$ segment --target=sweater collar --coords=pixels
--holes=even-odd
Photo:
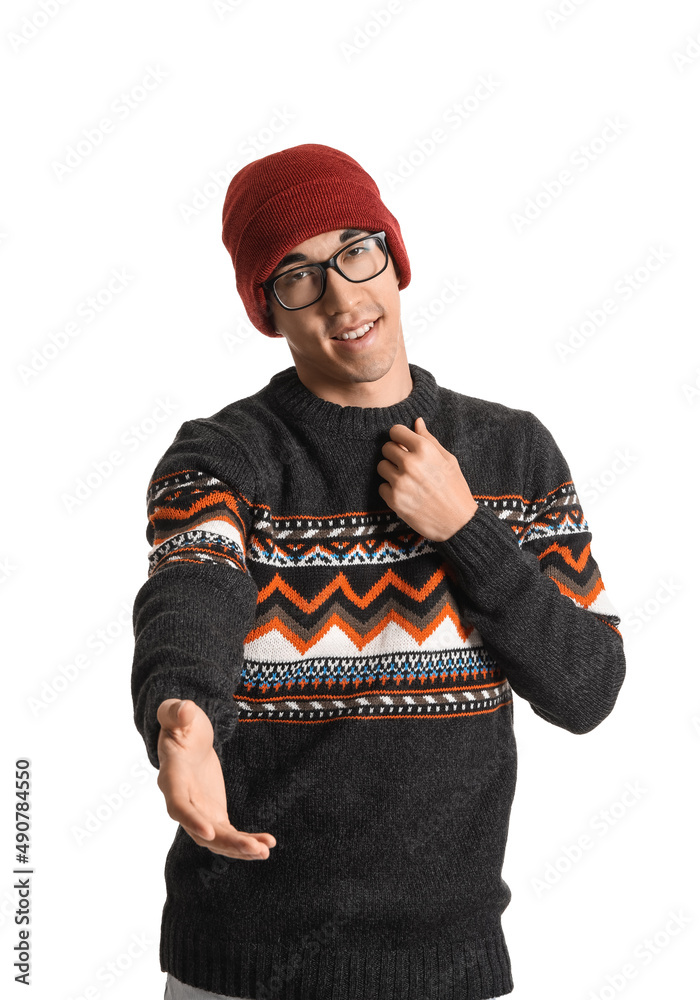
[[[414,386],[409,395],[395,404],[385,407],[344,406],[321,398],[307,388],[299,378],[294,364],[275,374],[260,392],[266,403],[280,415],[286,423],[294,423],[352,437],[372,437],[379,431],[387,431],[393,424],[404,424],[413,429],[415,417],[423,416],[428,426],[438,407],[439,388],[432,373],[414,363],[408,363]]]

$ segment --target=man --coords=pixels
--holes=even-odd
[[[513,690],[542,718],[573,733],[588,733],[610,715],[626,672],[622,636],[590,548],[591,536],[565,460],[548,429],[532,413],[439,387],[430,372],[406,360],[398,294],[410,281],[410,266],[398,223],[382,202],[376,184],[354,159],[325,145],[303,144],[254,161],[233,177],[224,203],[223,234],[247,314],[262,334],[286,338],[294,362],[261,389],[210,416],[186,421],[155,470],[148,489],[150,572],[134,603],[133,713],[178,832],[168,855],[160,953],[168,997],[356,998],[360,1000],[486,1000],[513,992],[513,979],[500,918],[512,895],[501,875],[516,774]]]

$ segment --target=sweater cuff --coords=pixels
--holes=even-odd
[[[160,761],[157,750],[161,728],[157,718],[157,710],[162,701],[171,698],[194,701],[207,715],[213,727],[213,747],[220,760],[224,743],[234,734],[238,724],[238,714],[233,702],[229,705],[217,699],[205,696],[196,687],[180,683],[175,678],[168,684],[151,686],[146,696],[143,727],[143,736],[149,760],[155,768],[160,769]]]
[[[479,506],[470,519],[448,539],[432,543],[438,552],[445,556],[458,572],[461,589],[475,606],[492,612],[503,609],[508,605],[511,593],[525,586],[535,570],[539,576],[539,564],[535,555],[524,553],[511,527],[489,508]]]

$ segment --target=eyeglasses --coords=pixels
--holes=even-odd
[[[286,310],[302,309],[319,300],[325,294],[327,269],[332,268],[349,281],[356,283],[367,281],[383,272],[389,262],[385,231],[381,231],[358,239],[346,245],[326,261],[298,266],[262,283],[262,288],[273,293],[277,301]]]

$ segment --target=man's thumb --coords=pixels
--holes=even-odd
[[[175,727],[184,725],[182,706],[187,703],[187,699],[173,699],[166,709],[165,723],[166,727]]]
[[[183,724],[183,717],[186,713],[187,709],[183,709],[183,706],[188,706],[193,703],[188,699],[181,699],[172,706],[172,710],[176,720],[179,724]]]

